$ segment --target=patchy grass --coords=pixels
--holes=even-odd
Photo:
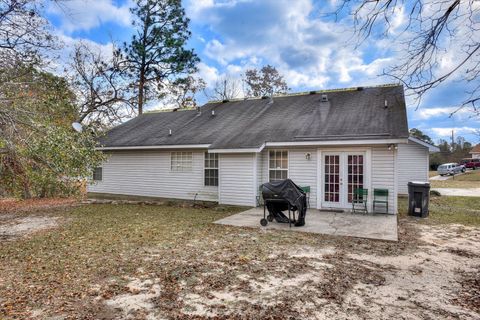
[[[3,244],[0,248],[0,274],[12,276],[6,286],[1,286],[0,300],[2,304],[0,314],[25,316],[20,312],[29,308],[40,308],[46,304],[52,308],[53,314],[80,306],[76,305],[75,300],[85,298],[92,284],[100,282],[109,278],[133,273],[138,266],[138,254],[150,246],[157,246],[171,248],[177,245],[194,230],[200,233],[211,227],[210,222],[235,212],[240,208],[229,208],[224,213],[211,210],[173,207],[125,205],[90,205],[59,211],[51,209],[49,215],[60,216],[72,221],[51,232],[39,233],[34,238]],[[36,296],[35,300],[30,299],[32,294]],[[65,293],[65,299],[60,298]],[[95,314],[96,310],[89,310]]]
[[[437,176],[438,174],[438,172],[436,171],[431,171],[433,170],[429,171],[429,177]]]
[[[461,224],[467,226],[471,226],[480,227],[480,197],[469,197],[447,196],[431,196],[430,198],[429,211],[429,218],[420,220],[421,222],[426,223],[451,224]],[[408,212],[408,198],[399,198],[399,215],[403,217],[407,216]]]
[[[434,188],[480,188],[480,170],[468,170],[465,174],[461,175],[456,175],[447,180],[440,181],[438,180],[430,180],[431,187]]]
[[[466,278],[457,278],[460,271],[468,272],[479,256],[478,229],[464,230],[459,234],[456,229],[424,225],[421,229],[409,219],[401,219],[399,229],[399,242],[387,242],[294,232],[230,227],[212,224],[216,220],[244,209],[231,207],[195,208],[177,206],[121,205],[102,204],[49,209],[43,212],[34,211],[33,216],[54,217],[61,221],[56,229],[44,230],[16,240],[0,242],[0,319],[43,319],[55,316],[71,319],[147,319],[156,317],[170,319],[250,319],[255,318],[278,319],[313,318],[394,318],[401,311],[405,318],[453,318],[476,319],[479,315],[473,306],[477,301],[465,298],[477,288],[472,285],[462,288],[462,281],[472,282]],[[448,239],[449,248],[437,244]],[[458,299],[448,302],[452,296]]]

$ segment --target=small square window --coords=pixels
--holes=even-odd
[[[95,167],[93,171],[93,181],[102,181],[103,175],[103,171],[102,167]]]
[[[180,171],[178,172],[187,171],[191,171],[192,169],[192,152],[172,152],[171,155],[171,171]]]

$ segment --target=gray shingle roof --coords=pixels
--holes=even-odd
[[[358,88],[340,90],[320,91],[314,94],[302,94],[273,97],[273,103],[269,103],[269,99],[251,99],[226,102],[215,102],[204,104],[200,113],[194,110],[170,112],[146,113],[110,130],[99,142],[106,147],[210,144],[210,149],[252,148],[260,147],[265,142],[281,142],[370,139],[408,138],[408,129],[403,87],[398,85],[388,85],[386,86]],[[321,102],[322,93],[328,96],[328,102]],[[173,135],[168,135],[171,129]],[[384,108],[387,100],[388,107]],[[214,109],[216,114],[211,116]]]

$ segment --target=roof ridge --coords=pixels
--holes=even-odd
[[[272,96],[273,98],[277,97],[285,97],[298,96],[314,94],[323,93],[333,92],[356,91],[360,88],[365,89],[371,88],[375,88],[394,87],[401,86],[401,83],[386,83],[386,84],[366,86],[347,87],[341,88],[323,89],[317,90],[303,91],[291,93],[274,95]],[[242,98],[237,98],[225,100],[211,100],[204,104],[221,103],[225,101],[228,102],[233,102],[249,100],[260,100],[265,98],[263,97],[246,97]]]

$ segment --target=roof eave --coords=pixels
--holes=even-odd
[[[191,144],[189,145],[167,145],[145,146],[104,146],[95,148],[95,149],[100,151],[119,150],[147,150],[170,149],[205,149],[209,148],[210,144]]]
[[[385,139],[369,139],[347,140],[349,139],[341,140],[335,140],[313,141],[306,141],[284,142],[267,142],[265,147],[277,147],[300,146],[324,146],[347,145],[373,145],[396,144],[403,144],[408,143],[408,138],[387,138]]]
[[[408,140],[423,146],[428,148],[430,153],[433,153],[440,152],[440,148],[436,146],[435,146],[417,138],[413,137],[409,137]]]

